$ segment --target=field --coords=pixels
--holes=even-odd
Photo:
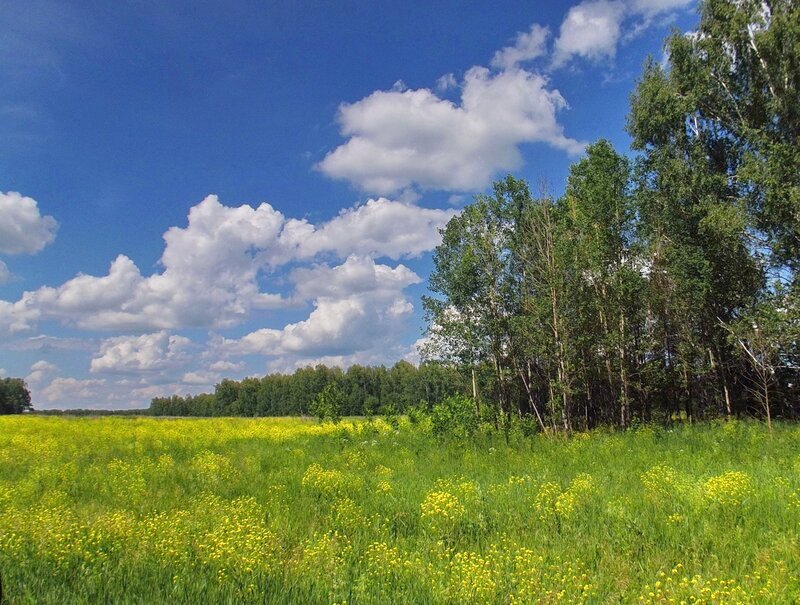
[[[760,424],[735,422],[689,427],[578,434],[568,439],[513,435],[508,446],[502,436],[480,435],[473,443],[439,442],[421,427],[401,419],[398,431],[383,422],[347,421],[338,426],[297,419],[248,419],[52,418],[0,417],[0,571],[7,603],[702,603],[796,603],[800,597],[800,426],[778,425],[772,438]]]

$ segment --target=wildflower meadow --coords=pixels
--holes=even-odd
[[[6,603],[481,603],[797,603],[800,595],[800,426],[776,424],[772,436],[760,423],[731,421],[705,425],[575,434],[569,437],[480,434],[470,441],[434,437],[425,422],[346,420],[338,425],[298,419],[222,419],[72,418],[21,416],[0,418],[0,572]]]

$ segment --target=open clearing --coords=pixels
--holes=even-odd
[[[800,426],[777,425],[772,439],[761,424],[736,422],[690,427],[578,434],[568,439],[513,435],[509,446],[497,435],[482,435],[469,444],[437,441],[420,426],[401,420],[397,431],[382,421],[324,424],[298,419],[249,419],[52,418],[0,417],[0,571],[9,603],[279,603],[795,603],[800,596]]]

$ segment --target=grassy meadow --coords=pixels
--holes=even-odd
[[[567,439],[513,435],[508,445],[501,436],[486,434],[469,443],[438,441],[421,426],[401,420],[398,431],[383,422],[346,421],[337,426],[298,419],[212,419],[17,417],[0,417],[0,572],[7,603],[712,603],[796,603],[800,597],[800,426],[779,424],[771,438],[761,424],[736,422],[678,428],[579,434]]]

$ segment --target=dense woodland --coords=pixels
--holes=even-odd
[[[800,412],[800,79],[800,5],[792,1],[712,0],[702,4],[699,28],[689,36],[676,31],[666,42],[666,63],[647,62],[631,100],[627,129],[632,139],[632,155],[625,156],[605,141],[594,143],[571,169],[563,196],[554,198],[543,184],[534,188],[510,176],[495,184],[492,195],[480,195],[445,227],[424,304],[429,324],[425,358],[432,361],[416,369],[406,363],[387,368],[307,368],[292,375],[220,382],[214,395],[154,400],[151,409],[156,414],[227,414],[264,415],[305,413],[326,384],[336,382],[346,396],[344,414],[361,414],[384,409],[403,410],[422,401],[432,403],[453,392],[472,394],[477,413],[505,427],[515,418],[530,418],[542,429],[569,431],[604,424],[627,426],[634,422],[740,414],[796,418]]]
[[[466,392],[467,386],[459,370],[453,366],[433,363],[416,366],[401,360],[390,368],[353,365],[347,371],[322,365],[298,369],[293,375],[273,374],[260,378],[247,378],[241,381],[224,380],[215,386],[215,393],[183,397],[177,396],[152,399],[150,412],[156,415],[189,416],[226,416],[231,415],[256,416],[312,415],[317,413],[316,406],[319,395],[330,385],[334,385],[341,396],[340,415],[364,415],[401,413],[422,402],[438,402],[450,395]]]
[[[533,196],[526,183],[510,178],[496,184],[492,196],[481,196],[447,225],[429,285],[436,295],[424,300],[430,321],[430,355],[462,365],[489,366],[493,377],[492,398],[503,417],[533,413],[541,427],[570,429],[608,423],[626,426],[636,419],[709,416],[748,412],[795,417],[798,412],[800,209],[800,5],[789,1],[763,2],[713,0],[703,4],[698,30],[691,35],[673,34],[667,43],[668,64],[647,63],[632,98],[627,127],[635,153],[628,159],[602,140],[588,148],[584,158],[571,168],[564,195],[554,200],[543,187]]]

